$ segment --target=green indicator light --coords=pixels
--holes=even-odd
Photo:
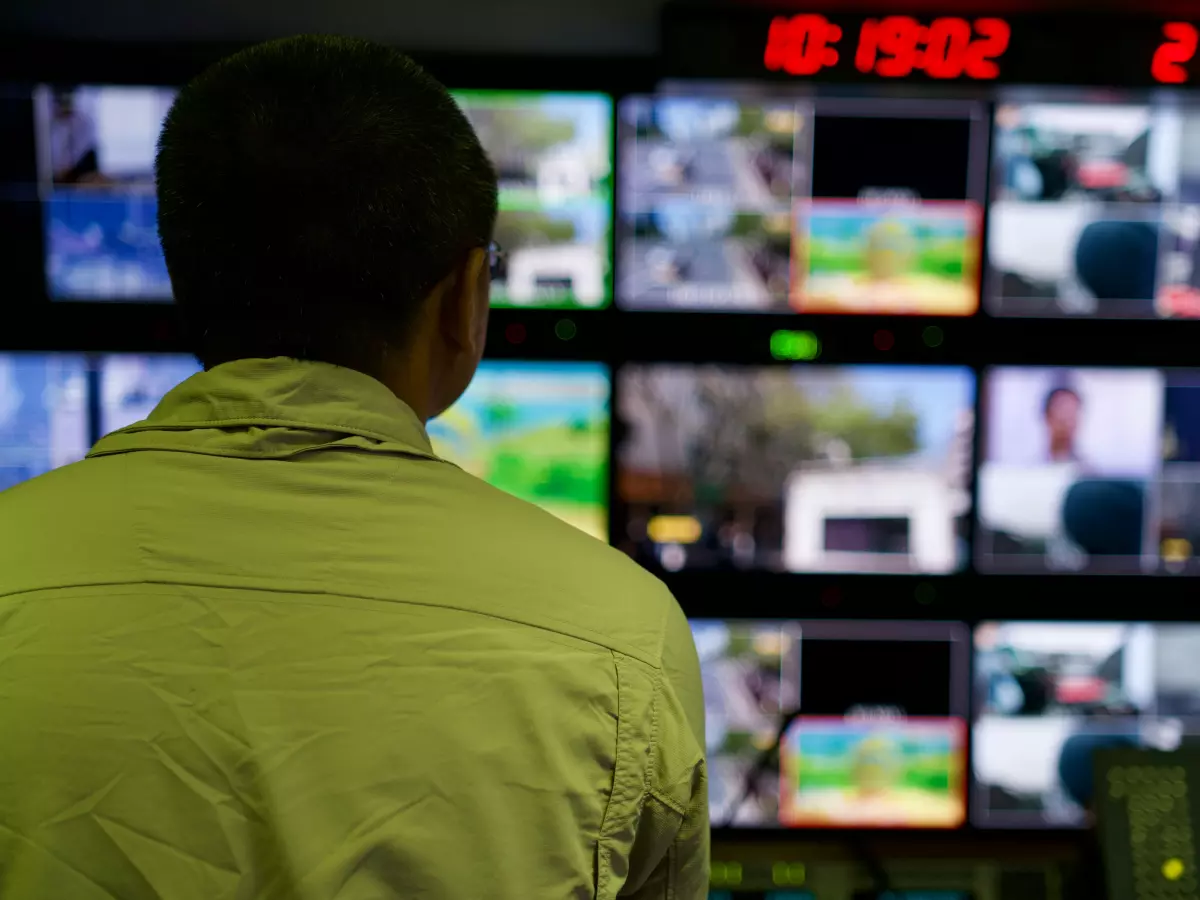
[[[741,864],[736,862],[726,864],[726,870],[725,868],[726,883],[734,886],[739,885],[742,881],[743,873]]]
[[[943,343],[944,337],[942,329],[936,326],[927,326],[923,332],[923,340],[927,347],[934,348],[939,346]]]
[[[814,360],[820,355],[821,347],[820,340],[814,333],[807,331],[778,330],[772,334],[770,340],[770,350],[772,357],[779,360],[800,361]]]
[[[793,885],[800,885],[804,884],[806,875],[806,870],[803,863],[792,863],[788,865],[788,875],[789,883]]]
[[[577,327],[573,321],[569,319],[561,319],[556,324],[554,330],[556,335],[560,340],[567,341],[573,339],[577,333]]]

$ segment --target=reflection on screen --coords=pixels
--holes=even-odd
[[[607,543],[609,407],[610,381],[604,365],[588,363],[524,363],[484,362],[466,394],[452,408],[427,426],[435,451],[498,488],[537,505]]]
[[[1092,756],[1096,750],[1128,747],[1173,750],[1200,737],[1200,671],[1194,663],[1200,652],[1200,626],[1185,624],[995,622],[978,625],[975,635],[975,721],[972,729],[976,824],[992,827],[1067,827],[1087,824],[1086,809],[1093,801]]]
[[[628,433],[619,451],[618,494],[626,509],[619,545],[642,564],[668,569],[760,569],[798,572],[941,573],[954,571],[966,561],[965,530],[969,504],[974,380],[968,369],[933,367],[778,367],[745,369],[692,365],[632,365],[621,370],[620,414]]]
[[[857,827],[954,828],[965,820],[965,692],[955,692],[956,678],[965,679],[966,640],[960,626],[947,623],[873,623],[719,620],[694,619],[691,627],[700,658],[705,694],[711,817],[715,827]]]
[[[506,255],[492,292],[495,305],[600,307],[610,298],[611,102],[606,95],[466,92],[455,95],[495,164],[500,178],[500,210],[495,236]],[[168,87],[81,86],[67,89],[39,88],[36,99],[37,127],[45,215],[49,290],[53,298],[76,300],[170,300],[171,287],[157,236],[153,167],[157,139],[176,92]]]
[[[622,306],[634,309],[672,309],[969,315],[978,307],[979,256],[982,160],[972,157],[979,112],[971,106],[849,104],[828,99],[804,102],[702,97],[630,97],[620,106]]]
[[[985,380],[982,461],[979,470],[976,545],[976,561],[983,570],[1001,572],[1083,572],[1196,574],[1200,569],[1195,558],[1200,542],[1200,376],[1193,370],[1025,368],[1003,367],[991,370]]]
[[[1020,316],[1089,316],[1119,318],[1200,317],[1200,176],[1195,159],[1200,152],[1200,110],[1168,104],[1073,101],[1018,94],[996,107],[989,250],[991,269],[988,303],[993,314]]]
[[[82,459],[90,444],[87,414],[87,387],[86,368],[82,356],[66,354],[0,353],[0,491],[59,466]]]

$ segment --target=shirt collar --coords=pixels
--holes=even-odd
[[[279,357],[268,359],[244,359],[226,363],[192,376],[170,391],[146,419],[104,437],[93,447],[90,457],[143,449],[172,449],[229,456],[280,457],[334,443],[436,458],[424,427],[412,409],[376,379],[351,369],[323,363]]]

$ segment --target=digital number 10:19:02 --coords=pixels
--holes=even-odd
[[[998,18],[981,18],[972,23],[957,17],[937,18],[927,27],[909,16],[892,16],[881,19],[869,19],[863,22],[858,37],[854,62],[859,71],[889,78],[902,78],[920,70],[930,78],[949,79],[964,77],[981,80],[996,79],[999,75],[998,60],[1008,47],[1012,31],[1007,22]],[[843,29],[819,14],[802,14],[791,17],[775,17],[771,24],[763,59],[766,69],[774,71],[781,70],[793,75],[812,75],[841,62],[836,47],[843,37]]]
[[[957,17],[937,18],[928,27],[909,17],[894,16],[878,20],[867,20],[862,24],[855,57],[856,68],[864,73],[871,72],[884,77],[906,77],[917,69],[932,78],[951,79],[965,76],[972,79],[988,80],[998,78],[999,68],[996,61],[1007,49],[1011,35],[1010,26],[1001,18],[981,18],[972,23]]]

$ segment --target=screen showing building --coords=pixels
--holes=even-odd
[[[969,513],[974,394],[974,375],[966,368],[847,366],[737,368],[706,365],[638,365],[627,366],[620,372],[619,413],[626,436],[618,451],[617,489],[624,516],[615,533],[617,544],[641,563],[664,570],[715,569],[808,572],[951,573],[966,563],[966,527]]]

